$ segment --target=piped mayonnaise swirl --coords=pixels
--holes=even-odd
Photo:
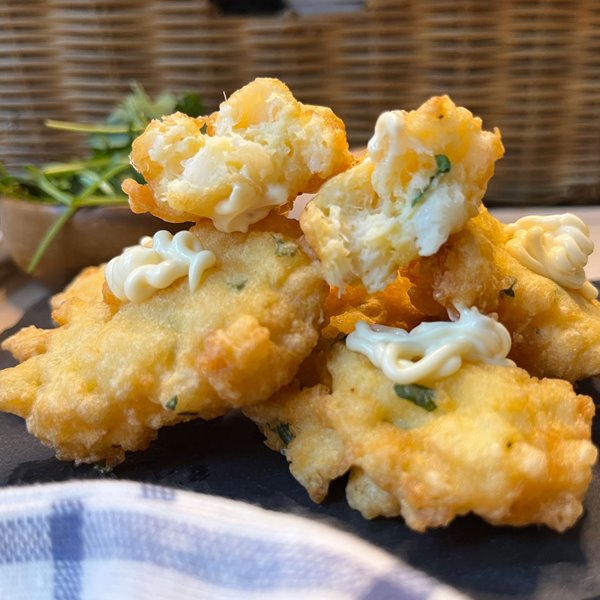
[[[566,288],[578,291],[587,299],[597,298],[598,291],[586,278],[584,269],[587,263],[588,257],[594,250],[594,242],[590,239],[588,228],[581,219],[569,212],[561,215],[541,216],[534,215],[521,218],[514,223],[506,226],[506,231],[511,237],[505,245],[509,253],[523,265],[538,274],[549,278]]]
[[[351,350],[363,354],[393,382],[399,384],[427,383],[449,376],[458,370],[465,361],[478,362],[508,366],[514,366],[513,362],[506,358],[511,348],[511,336],[504,326],[495,320],[480,313],[477,308],[460,308],[458,320],[447,322],[432,322],[422,323],[409,332],[399,328],[377,325],[371,325],[360,321],[346,339],[346,346]]]
[[[141,239],[139,245],[126,248],[122,254],[112,259],[107,265],[105,271],[105,279],[112,293],[122,301],[141,302],[149,298],[159,290],[166,288],[178,279],[187,276],[189,281],[189,288],[192,292],[197,289],[204,271],[212,267],[216,262],[216,257],[213,252],[203,249],[199,239],[189,231],[181,231],[173,235],[165,230],[160,230],[152,237],[146,236]]]

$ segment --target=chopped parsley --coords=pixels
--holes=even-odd
[[[290,424],[282,422],[275,426],[270,429],[276,433],[277,433],[283,443],[287,446],[295,437],[291,430]]]
[[[443,174],[449,172],[451,169],[451,163],[446,155],[441,154],[435,156],[436,164],[438,170],[438,174]]]
[[[228,282],[227,284],[229,288],[239,291],[243,290],[247,283],[248,279],[244,279],[237,282]]]
[[[411,206],[414,207],[418,202],[422,200],[433,184],[439,177],[451,170],[451,163],[447,156],[443,154],[435,155],[436,169],[435,173],[430,178],[427,184],[417,195],[412,201]]]
[[[165,405],[165,409],[173,411],[176,409],[178,402],[178,396],[176,395],[171,398],[168,401]]]
[[[295,255],[298,251],[298,247],[295,243],[288,241],[284,240],[281,236],[275,234],[271,234],[275,242],[275,252],[276,256],[281,257],[291,257]]]
[[[436,409],[438,405],[434,402],[435,390],[416,384],[406,385],[394,384],[394,390],[397,396],[403,399],[409,400],[418,406],[430,412]]]
[[[108,465],[106,458],[101,460],[94,463],[94,468],[101,473],[101,474],[106,475],[112,472],[112,467]]]
[[[166,410],[175,411],[178,405],[179,400],[177,395],[172,396],[165,405]],[[195,411],[181,411],[176,413],[179,416],[197,416],[199,413]]]

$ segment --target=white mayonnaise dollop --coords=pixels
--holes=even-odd
[[[588,257],[594,250],[594,245],[589,236],[589,230],[581,219],[570,213],[560,215],[523,217],[512,224],[506,226],[506,231],[512,236],[506,244],[507,251],[524,266],[538,274],[549,278],[565,288],[576,290],[588,299],[596,298],[599,292],[586,278],[584,267],[586,266]]]
[[[126,248],[122,254],[112,259],[106,266],[105,277],[108,285],[113,294],[122,301],[141,302],[149,298],[159,290],[169,286],[178,279],[187,276],[189,280],[189,289],[193,292],[198,286],[204,271],[215,265],[216,257],[214,253],[203,249],[199,239],[189,231],[181,231],[173,235],[165,230],[160,230],[151,238],[147,236],[141,239],[139,245]]]
[[[409,332],[399,328],[368,324],[364,322],[357,323],[355,330],[347,336],[346,345],[349,349],[363,354],[393,382],[399,384],[409,384],[423,382],[430,382],[449,376],[458,370],[465,361],[478,362],[508,366],[514,366],[513,362],[506,358],[511,348],[511,336],[502,324],[491,318],[483,315],[475,308],[460,308],[458,320],[447,322],[430,322],[422,323]]]

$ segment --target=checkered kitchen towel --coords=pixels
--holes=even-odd
[[[0,490],[0,600],[184,599],[367,599],[460,599],[461,595],[357,538],[316,522],[295,516],[273,512],[232,500],[138,483],[106,481],[79,481]]]

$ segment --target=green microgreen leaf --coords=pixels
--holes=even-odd
[[[133,140],[142,132],[151,120],[178,110],[197,117],[202,109],[199,95],[191,92],[176,95],[170,92],[163,92],[153,99],[145,91],[141,85],[133,83],[129,93],[102,123],[74,123],[49,119],[45,122],[47,126],[54,129],[87,135],[87,142],[92,154],[90,158],[57,163],[50,163],[40,167],[26,166],[22,173],[11,175],[0,162],[0,194],[24,200],[63,205],[67,208],[52,225],[40,241],[28,268],[30,273],[34,270],[60,230],[75,212],[81,207],[122,205],[127,203],[127,196],[120,191],[122,181],[127,177],[131,177],[142,183],[141,178],[130,165],[128,158]]]
[[[51,198],[64,205],[69,206],[72,204],[73,199],[72,195],[64,191],[58,186],[47,178],[40,169],[29,165],[26,170],[37,187]]]
[[[174,411],[176,409],[178,402],[178,397],[179,396],[175,395],[166,402],[165,407],[168,410]]]
[[[105,171],[92,182],[74,199],[74,204],[90,196],[101,187],[103,183],[107,182],[112,178],[130,168],[128,163],[118,163]]]
[[[289,423],[281,422],[275,426],[270,429],[276,433],[277,433],[283,443],[287,446],[296,437],[291,430],[291,427]]]
[[[123,205],[123,196],[121,195],[110,196],[96,195],[91,195],[77,203],[77,208],[87,207],[108,206]]]
[[[177,103],[175,109],[188,115],[193,117],[197,117],[201,115],[203,111],[203,105],[199,94],[192,92],[187,92],[182,94]]]
[[[417,203],[421,201],[428,192],[436,180],[444,174],[449,172],[451,169],[451,162],[447,156],[443,154],[435,155],[436,170],[433,175],[431,175],[428,183],[417,195],[412,201],[411,206],[414,207]]]
[[[132,131],[131,127],[127,125],[108,125],[100,123],[75,123],[49,119],[43,123],[49,128],[80,133],[88,133],[108,135],[117,134],[127,134]],[[143,127],[137,130],[142,131]]]
[[[52,225],[46,233],[36,249],[36,250],[27,267],[26,272],[31,274],[36,268],[50,245],[64,225],[72,216],[76,211],[78,207],[74,205],[70,205],[64,211]]]
[[[9,174],[5,166],[0,162],[0,194],[9,197],[28,200],[32,199],[32,196],[22,182],[17,178]]]
[[[98,182],[98,189],[102,194],[116,196],[117,191],[111,184],[108,178],[88,169],[82,169],[79,175],[80,180],[86,187]],[[127,164],[125,168],[129,168]],[[85,195],[88,197],[89,193]]]
[[[403,399],[409,400],[418,406],[430,412],[436,409],[438,405],[434,402],[435,390],[416,384],[406,385],[396,384],[394,386],[394,390],[397,396]]]
[[[82,171],[106,166],[112,160],[111,156],[98,157],[99,158],[58,163],[52,163],[47,165],[41,169],[42,174],[48,177],[52,177],[77,173]]]

